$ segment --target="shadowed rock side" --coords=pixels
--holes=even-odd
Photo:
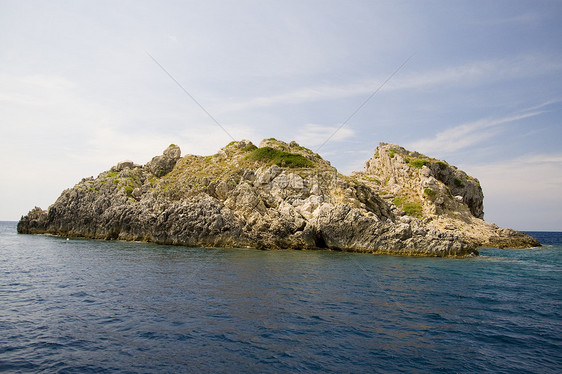
[[[323,249],[426,256],[463,256],[477,254],[478,243],[438,225],[430,225],[428,220],[408,217],[383,194],[380,186],[363,173],[354,177],[343,176],[318,155],[294,142],[288,144],[274,139],[266,139],[257,147],[247,140],[233,142],[212,156],[180,156],[180,148],[173,145],[144,166],[125,161],[94,178],[85,178],[74,187],[65,191],[48,210],[32,209],[18,224],[18,233],[43,233],[72,237],[131,240],[190,246],[310,249]],[[452,198],[447,203],[460,204]],[[479,206],[475,199],[476,215]]]
[[[368,185],[390,204],[395,215],[401,216],[403,220],[415,219],[421,220],[426,228],[456,233],[463,239],[480,247],[521,248],[540,246],[539,242],[530,236],[514,230],[499,228],[496,224],[484,222],[483,199],[483,192],[478,180],[444,161],[431,158],[417,152],[411,152],[397,145],[380,143],[371,159],[366,162],[364,172],[353,173],[354,177]]]

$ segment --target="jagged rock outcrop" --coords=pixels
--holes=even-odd
[[[480,247],[484,246],[504,248],[526,248],[540,245],[534,238],[514,230],[500,228],[494,224],[483,221],[483,192],[478,180],[446,162],[432,158],[416,152],[411,152],[397,145],[380,143],[373,157],[366,162],[364,172],[354,173],[355,177],[367,184],[391,204],[396,214],[407,214],[425,222],[425,227],[448,232],[458,233],[463,239]]]
[[[163,152],[163,155],[155,156],[146,166],[150,171],[151,173],[157,177],[161,177],[165,175],[171,171],[174,167],[177,161],[181,157],[181,152],[180,148],[176,145],[172,144]],[[121,163],[117,165],[119,166]]]
[[[274,139],[266,139],[257,147],[247,140],[231,143],[212,156],[181,155],[179,147],[173,145],[144,166],[125,161],[94,178],[85,178],[71,189],[65,190],[53,205],[46,210],[35,208],[18,222],[18,233],[45,233],[64,236],[142,241],[191,246],[311,249],[322,249],[429,256],[464,256],[476,254],[478,243],[432,223],[436,220],[406,216],[401,208],[392,202],[370,174],[362,173],[354,177],[343,176],[318,155],[294,142],[288,144]],[[442,204],[435,201],[425,204],[424,208],[438,216],[440,208],[444,212],[465,203],[447,195]],[[416,186],[403,174],[403,181],[413,192]],[[462,196],[473,197],[469,192],[456,191]],[[479,215],[478,202],[474,202],[475,214]],[[430,174],[423,181],[438,179]],[[394,177],[394,183],[397,187],[401,177]],[[374,161],[370,167],[377,169]],[[513,232],[506,237],[515,237]]]

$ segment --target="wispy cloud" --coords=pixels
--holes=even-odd
[[[407,72],[401,75],[389,85],[388,89],[410,89],[419,88],[419,89],[440,87],[440,88],[452,86],[456,88],[460,85],[481,85],[496,81],[527,78],[554,72],[562,71],[562,64],[559,59],[559,56],[552,56],[527,54],[527,55],[511,56],[507,58],[475,61],[471,61],[465,64],[427,71]]]
[[[553,99],[529,108],[525,109],[525,111],[532,111],[544,108],[551,105],[555,104],[562,103],[562,98],[556,98],[558,99]]]
[[[419,140],[407,145],[410,149],[415,149],[425,153],[442,154],[451,153],[469,147],[493,137],[500,133],[503,129],[502,125],[538,115],[545,112],[541,111],[527,113],[518,115],[514,115],[496,119],[483,119],[450,128],[438,133],[434,137]]]
[[[218,110],[227,111],[235,111],[261,107],[267,107],[277,105],[295,104],[351,97],[362,94],[369,94],[380,85],[381,81],[369,81],[365,82],[338,86],[332,85],[317,85],[309,87],[304,87],[291,91],[268,96],[264,96],[238,101],[234,101],[220,106]]]
[[[519,79],[562,70],[562,64],[554,57],[539,55],[523,55],[509,58],[474,61],[465,64],[424,71],[403,71],[395,77],[384,87],[383,91],[412,90],[420,90],[453,87],[458,88],[459,85],[478,85],[500,80]],[[220,106],[216,111],[235,111],[279,105],[296,104],[327,100],[334,100],[351,97],[370,94],[384,81],[384,76],[346,84],[334,85],[325,84],[303,87],[290,91],[235,101]]]
[[[489,21],[483,23],[492,24],[520,24],[524,25],[531,24],[537,24],[544,20],[538,13],[525,13],[515,16],[501,19],[497,19]]]

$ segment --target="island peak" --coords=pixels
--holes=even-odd
[[[422,256],[464,256],[477,254],[477,247],[490,244],[516,247],[538,245],[523,234],[510,230],[504,230],[483,221],[483,196],[478,181],[450,165],[395,145],[381,143],[363,171],[347,176],[342,175],[319,155],[293,141],[288,143],[271,138],[262,140],[258,147],[248,140],[234,141],[211,156],[181,155],[181,149],[173,144],[142,167],[127,160],[94,178],[84,179],[72,188],[64,191],[54,204],[44,211],[36,207],[18,222],[18,233],[43,233],[90,238],[131,240],[190,246],[310,249],[323,249]]]

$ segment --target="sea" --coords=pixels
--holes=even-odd
[[[463,259],[406,257],[321,251],[192,248],[128,242],[72,239],[51,236],[16,234],[16,222],[0,222],[0,372],[23,373],[562,373],[562,232],[529,232],[545,246],[523,250],[482,249],[478,257]]]

